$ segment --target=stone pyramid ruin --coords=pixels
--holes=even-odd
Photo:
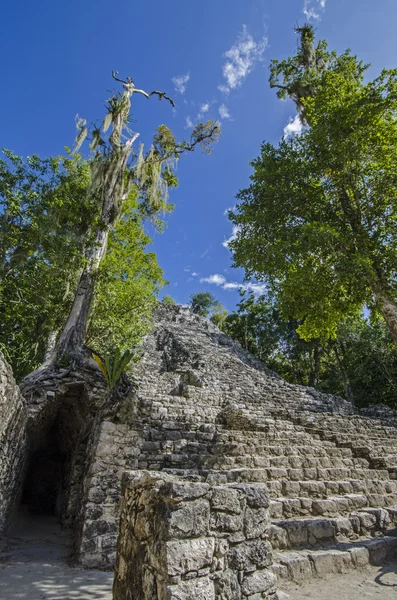
[[[74,388],[50,390],[42,402],[22,398],[6,365],[1,369],[0,440],[0,525],[4,531],[19,501],[39,507],[45,502],[74,533],[75,556],[84,567],[115,568],[114,600],[169,598],[184,600],[274,599],[286,580],[297,582],[383,562],[397,556],[397,413],[383,407],[358,411],[345,400],[285,382],[208,321],[182,307],[158,307],[153,330],[144,341],[141,360],[130,373],[138,385],[113,411],[101,412],[102,383],[84,389],[77,380]]]

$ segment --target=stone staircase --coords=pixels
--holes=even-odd
[[[136,428],[143,440],[133,468],[166,471],[189,480],[218,484],[236,482],[265,482],[269,490],[271,523],[269,535],[274,554],[274,570],[280,579],[299,581],[332,572],[340,573],[369,564],[380,564],[397,551],[397,419],[392,424],[360,414],[345,401],[285,382],[267,370],[251,364],[242,351],[209,324],[203,327],[203,320],[179,314],[174,323],[162,323],[153,336],[135,375],[139,382],[139,406]],[[164,354],[173,355],[172,366],[164,364]]]
[[[153,428],[147,431],[148,440],[143,442],[137,464],[138,469],[160,470],[213,483],[240,482],[266,482],[271,496],[270,509],[271,519],[270,538],[274,551],[274,569],[280,579],[286,578],[299,581],[331,572],[341,572],[370,563],[380,565],[397,546],[397,538],[392,535],[397,524],[397,483],[386,468],[375,467],[368,456],[364,457],[357,448],[361,448],[362,440],[355,446],[358,435],[331,433],[320,427],[330,415],[322,414],[316,428],[311,419],[306,425],[289,420],[262,416],[256,408],[249,412],[246,407],[240,417],[248,429],[228,429],[226,424],[216,424],[220,409],[177,396],[164,396],[160,402],[141,390],[140,397],[153,422]],[[385,442],[376,431],[370,438],[377,450]],[[389,427],[386,431],[390,448],[392,432],[397,444],[397,430]],[[336,421],[349,422],[350,416],[337,416]]]

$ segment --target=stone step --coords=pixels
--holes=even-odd
[[[389,482],[388,472],[379,470],[363,469],[337,468],[314,468],[306,469],[276,468],[272,467],[268,468],[253,467],[239,468],[233,460],[230,464],[225,463],[223,468],[216,468],[219,466],[210,458],[204,457],[200,454],[161,454],[157,456],[150,456],[149,460],[161,463],[169,468],[176,467],[183,465],[187,468],[197,466],[197,468],[205,470],[210,469],[216,471],[228,471],[233,476],[238,478],[243,477],[253,477],[252,481],[273,482],[279,483],[283,481],[295,482],[299,483],[316,481],[317,482],[333,482],[357,480],[363,483],[369,480]],[[146,461],[147,459],[139,457],[139,460]]]
[[[377,497],[386,494],[397,493],[397,485],[395,480],[383,480],[369,479],[365,480],[357,479],[356,480],[334,481],[320,481],[316,480],[310,481],[297,481],[281,480],[267,481],[271,499],[281,497],[293,499],[299,498],[325,499],[331,496],[342,496],[350,494],[370,494],[374,500],[371,506],[378,506]],[[236,470],[231,472],[236,479],[258,481],[254,478],[260,476],[260,470]]]
[[[160,467],[164,471],[177,476],[206,482],[212,485],[240,482],[265,482],[269,490],[269,495],[272,500],[279,498],[288,499],[300,503],[300,499],[305,498],[313,500],[326,500],[336,496],[344,496],[366,494],[369,506],[382,506],[384,502],[384,497],[388,495],[397,494],[397,482],[392,480],[378,480],[374,479],[362,480],[332,481],[309,481],[267,480],[266,470],[260,469],[233,469],[225,471],[194,468],[186,468],[182,465],[176,467]]]
[[[321,445],[317,446],[299,445],[289,446],[291,445],[255,444],[255,441],[251,444],[246,440],[242,442],[248,454],[285,457],[294,456],[302,456],[308,458],[326,458],[330,457],[335,458],[350,458],[354,456],[350,448],[338,448],[333,445],[329,446]],[[239,442],[225,441],[225,443],[214,443],[210,448],[211,453],[215,454],[217,453],[222,455],[226,452],[232,454]]]
[[[343,460],[351,462],[355,459],[334,459],[341,464],[334,467],[329,467],[334,462],[330,459],[304,459],[305,467],[300,468],[292,467],[281,467],[272,464],[272,458],[248,455],[240,456],[214,456],[206,453],[206,448],[200,453],[195,448],[195,452],[177,452],[142,451],[138,459],[140,465],[144,468],[149,468],[149,462],[170,467],[183,464],[185,467],[220,470],[239,469],[267,469],[266,480],[273,480],[288,479],[292,481],[311,479],[334,479],[369,478],[389,479],[387,470],[373,470],[365,468],[359,463],[355,465],[345,464]],[[291,462],[296,465],[298,461],[292,457]],[[315,466],[322,462],[326,464],[320,467]]]
[[[266,454],[263,456],[259,454],[249,454],[231,455],[225,454],[221,456],[216,456],[208,455],[202,458],[202,465],[208,468],[220,469],[231,468],[238,466],[253,468],[274,468],[279,469],[294,470],[298,469],[302,470],[321,469],[368,469],[370,463],[365,459],[346,459],[322,457],[308,457],[304,458],[300,456],[280,457],[268,457]]]
[[[233,444],[244,443],[248,444],[250,440],[255,440],[257,447],[282,446],[285,448],[306,447],[305,453],[311,449],[319,450],[319,455],[326,455],[328,447],[330,450],[329,455],[350,457],[352,454],[347,447],[345,453],[341,453],[337,447],[331,442],[324,442],[301,436],[290,436],[286,437],[268,435],[264,432],[240,431],[235,431],[226,437],[223,434],[221,440]],[[211,435],[208,434],[202,435],[202,428],[204,424],[196,422],[189,425],[184,421],[176,422],[174,421],[168,422],[158,423],[157,428],[150,428],[149,436],[151,441],[161,441],[169,439],[181,439],[185,438],[199,441],[202,437],[209,441],[213,438],[212,451],[216,451],[221,433],[218,429]],[[219,452],[223,453],[223,444],[219,444]],[[253,445],[249,448],[249,452],[255,452]],[[145,423],[137,423],[143,428],[145,428]],[[177,437],[174,432],[181,432]],[[291,450],[287,450],[288,454],[291,454]],[[205,424],[208,428],[210,424]],[[261,444],[257,444],[260,439]],[[217,440],[213,439],[216,436]]]
[[[346,573],[355,568],[363,568],[369,564],[374,565],[381,565],[397,551],[397,537],[385,536],[379,539],[361,540],[355,542],[338,544],[321,550],[306,550],[275,553],[274,558],[273,570],[279,580],[290,580],[298,583],[319,577],[323,577],[329,574],[339,574]]]
[[[397,523],[392,520],[395,514],[381,508],[375,509],[363,509],[344,517],[331,518],[327,517],[319,518],[314,517],[273,521],[269,530],[269,539],[274,550],[280,550],[306,548],[312,548],[317,545],[333,542],[342,543],[356,541],[360,538],[373,538],[385,534],[397,534],[395,527]]]
[[[325,498],[314,498],[302,497],[290,498],[280,497],[271,499],[269,509],[272,520],[311,516],[324,516],[331,517],[346,516],[353,512],[360,510],[374,507],[383,508],[387,508],[389,512],[396,510],[397,504],[397,493],[380,494],[373,495],[372,494],[347,494],[339,496],[329,496]],[[396,522],[396,517],[393,515],[392,521]]]
[[[181,453],[206,455],[216,461],[226,460],[225,464],[230,464],[233,459],[239,458],[241,464],[255,460],[259,461],[256,466],[284,468],[362,468],[369,468],[369,462],[364,458],[353,458],[350,452],[341,452],[331,448],[328,453],[323,449],[319,456],[311,456],[316,453],[317,448],[312,452],[307,446],[299,447],[275,447],[259,445],[252,446],[248,444],[227,443],[223,444],[212,443],[212,434],[206,434],[202,436],[194,436],[194,440],[180,439],[147,440],[142,444],[141,453],[146,456],[157,455],[167,452],[171,454]]]
[[[391,425],[385,425],[376,420],[371,419],[368,421],[354,415],[350,415],[347,420],[346,416],[340,417],[336,415],[328,416],[319,414],[314,416],[308,416],[300,411],[294,414],[294,416],[298,422],[308,427],[321,427],[326,431],[340,432],[339,426],[344,425],[344,430],[349,431],[367,433],[365,432],[374,433],[378,432],[388,435],[397,435],[397,428]]]

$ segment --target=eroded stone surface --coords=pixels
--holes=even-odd
[[[3,356],[0,352],[0,536],[8,524],[22,481],[27,456],[26,445],[27,441],[26,432],[27,415],[25,402],[14,379],[11,369],[5,361]]]
[[[114,590],[114,600],[173,598],[187,599],[199,598],[223,600],[235,600],[257,596],[276,600],[276,577],[269,568],[272,563],[271,547],[266,538],[269,521],[269,511],[261,505],[268,502],[265,486],[245,484],[234,489],[228,485],[207,486],[204,490],[202,484],[183,483],[168,475],[157,472],[142,473],[135,471],[124,474],[119,541]],[[248,536],[246,522],[261,524],[250,528]],[[220,504],[220,498],[229,499],[224,505]],[[142,522],[146,526],[142,532]],[[199,489],[194,493],[195,485]]]

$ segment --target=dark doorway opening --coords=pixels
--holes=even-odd
[[[30,455],[27,466],[21,497],[22,510],[38,514],[55,515],[64,527],[74,528],[81,504],[82,487],[87,457],[87,446],[93,422],[93,415],[88,404],[83,386],[76,386],[47,407],[47,414],[43,413],[39,425],[30,432]]]
[[[62,494],[63,484],[65,477],[65,464],[67,462],[67,455],[63,452],[59,446],[59,437],[57,433],[57,427],[52,427],[43,445],[33,452],[28,463],[27,472],[21,499],[21,504],[26,506],[31,512],[42,514],[51,514],[61,517],[62,503]]]

